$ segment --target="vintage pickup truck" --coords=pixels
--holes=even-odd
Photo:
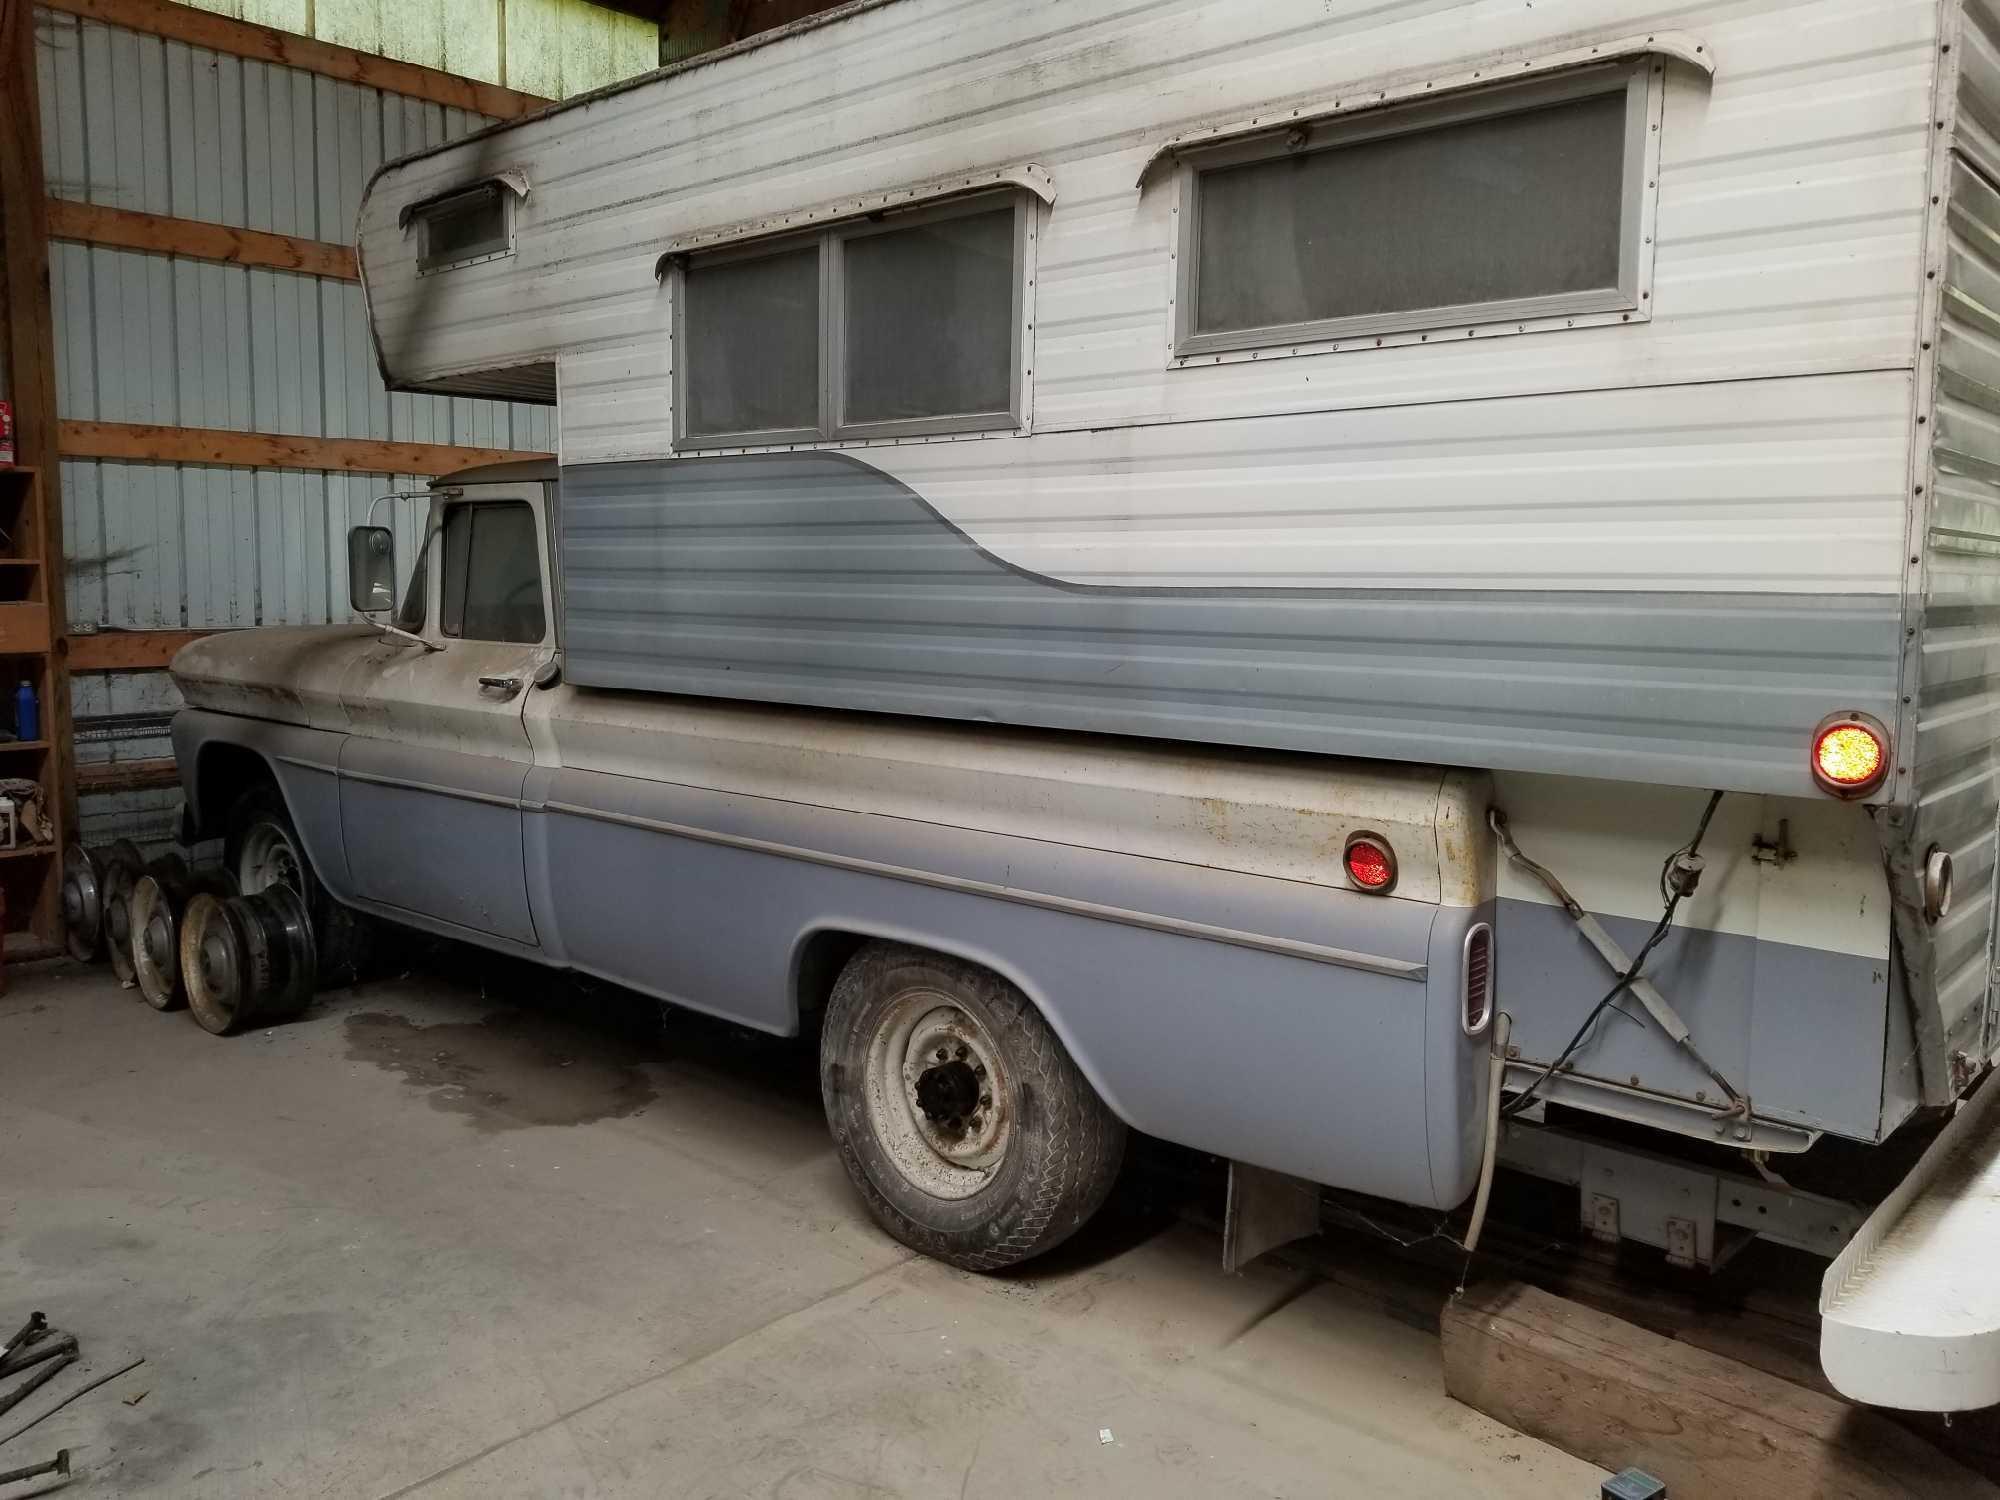
[[[414,577],[391,625],[272,628],[211,637],[183,649],[172,668],[187,704],[173,725],[194,837],[226,836],[229,871],[246,894],[279,882],[300,887],[318,920],[322,969],[342,969],[343,908],[589,974],[781,1035],[822,1010],[825,1100],[847,1164],[878,1218],[909,1243],[966,1266],[999,1267],[1049,1247],[1086,1220],[1116,1175],[1127,1125],[1299,1177],[1446,1208],[1468,1196],[1484,1145],[1493,881],[1484,774],[1113,740],[573,687],[561,679],[548,534],[556,470],[520,466],[464,473],[437,487]],[[388,603],[389,531],[362,527],[352,548],[359,605]],[[1386,872],[1379,891],[1356,888],[1342,850]]]
[[[591,973],[776,1033],[818,1028],[828,1119],[859,1191],[893,1234],[965,1266],[999,1266],[1049,1247],[1090,1215],[1135,1128],[1232,1161],[1232,1258],[1309,1224],[1319,1184],[1445,1210],[1474,1199],[1496,1161],[1574,1185],[1588,1229],[1705,1267],[1757,1233],[1829,1256],[1822,1352],[1833,1383],[1857,1399],[1944,1411],[2000,1401],[2000,1280],[1984,1273],[2000,1222],[1995,922],[2000,820],[2000,75],[1990,6],[1697,3],[1659,15],[1625,2],[1379,7],[1357,0],[1065,0],[1063,6],[857,0],[823,16],[384,165],[361,201],[357,247],[373,345],[388,388],[558,405],[561,464],[456,474],[429,495],[419,556],[364,526],[348,561],[359,624],[211,637],[179,655],[176,741],[196,837],[223,837],[242,887],[297,886],[334,972],[353,911]],[[1944,1129],[1874,1218],[1825,1159]]]

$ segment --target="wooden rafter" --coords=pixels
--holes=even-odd
[[[156,670],[166,667],[182,647],[211,633],[204,630],[107,630],[70,637],[67,644],[69,670],[73,673]]]
[[[60,425],[60,452],[65,457],[193,464],[214,466],[437,476],[484,464],[551,458],[543,452],[380,440],[276,434],[149,424],[64,420]]]
[[[55,239],[160,253],[207,261],[289,271],[349,281],[360,280],[354,249],[341,244],[55,198],[47,204],[49,235]]]
[[[553,101],[516,90],[230,18],[166,0],[38,0],[48,9],[237,56],[276,64],[498,118],[516,118],[547,106]]]

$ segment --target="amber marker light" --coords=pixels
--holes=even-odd
[[[1843,798],[1862,798],[1879,787],[1885,778],[1890,764],[1889,738],[1885,726],[1871,716],[1855,710],[1827,716],[1817,727],[1812,740],[1811,771],[1822,790]]]
[[[1371,894],[1385,894],[1394,886],[1397,873],[1396,857],[1389,843],[1378,835],[1367,833],[1356,833],[1347,840],[1344,852],[1344,864],[1350,879],[1358,889]]]

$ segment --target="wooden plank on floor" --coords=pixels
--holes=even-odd
[[[54,239],[144,251],[218,263],[282,270],[347,281],[360,280],[355,251],[347,245],[52,197],[47,204],[49,234]]]
[[[553,101],[509,88],[325,42],[165,0],[35,0],[48,9],[230,55],[277,64],[318,75],[502,119],[516,118],[548,106]]]
[[[67,642],[68,665],[70,672],[144,671],[165,668],[182,647],[213,632],[202,630],[166,630],[132,631],[118,630],[71,636]]]
[[[113,459],[238,467],[337,471],[394,475],[443,475],[483,464],[550,459],[553,454],[435,444],[250,432],[219,429],[64,419],[60,425],[60,450],[65,457]]]
[[[1447,1305],[1440,1322],[1446,1389],[1451,1396],[1496,1420],[1610,1470],[1638,1466],[1664,1481],[1675,1500],[1755,1496],[1819,1496],[1831,1500],[1889,1500],[2000,1497],[2000,1491],[1886,1418],[1516,1281],[1474,1288]]]

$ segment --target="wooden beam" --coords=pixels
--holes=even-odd
[[[33,0],[0,0],[0,297],[9,393],[15,416],[18,462],[38,469],[32,500],[10,522],[14,555],[40,559],[42,622],[66,620],[63,510],[60,484],[54,330],[50,294],[48,242]],[[58,849],[77,825],[69,678],[59,650],[44,657],[42,731],[51,746],[42,766],[43,786]],[[44,943],[60,944],[59,861],[46,860],[30,922],[36,937]]]
[[[178,765],[172,757],[164,757],[87,764],[79,766],[77,780],[80,795],[85,795],[168,788],[179,785]]]
[[[280,65],[502,119],[516,118],[547,106],[554,101],[516,90],[230,18],[166,0],[39,0],[47,9],[228,54]]]
[[[144,424],[64,420],[60,428],[60,451],[64,457],[146,461],[234,467],[340,471],[380,474],[438,476],[482,464],[550,459],[549,453],[436,444],[276,434]]]
[[[202,630],[108,630],[70,636],[67,643],[68,665],[71,672],[143,671],[165,668],[182,647],[213,632]]]
[[[349,281],[360,280],[356,256],[352,247],[335,243],[55,198],[46,205],[49,233],[53,239],[119,247],[213,262],[282,270]]]
[[[1441,1320],[1446,1390],[1452,1397],[1516,1429],[1612,1471],[1635,1465],[1664,1481],[1675,1500],[1754,1495],[1817,1495],[1833,1500],[1900,1500],[1909,1496],[1995,1497],[2000,1491],[1884,1417],[1517,1282],[1475,1288],[1447,1305]]]

